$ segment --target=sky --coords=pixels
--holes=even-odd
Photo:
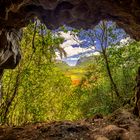
[[[67,57],[66,58],[62,58],[63,62],[64,60],[68,65],[72,66],[76,65],[78,59],[82,56],[88,56],[95,53],[96,54],[98,53],[96,52],[95,51],[95,46],[90,46],[90,43],[88,47],[82,47],[78,44],[82,44],[84,42],[88,42],[88,40],[86,41],[85,39],[81,40],[77,37],[72,35],[71,32],[72,31],[69,31],[66,33],[62,31],[61,33],[60,31],[60,35],[65,38],[65,40],[63,44],[61,44],[61,46],[65,51],[67,53]],[[60,60],[61,60],[60,56],[59,55],[57,51],[56,55],[57,53],[57,59]]]
[[[59,31],[60,36],[64,37],[65,41],[64,39],[63,45],[62,43],[61,46],[65,51],[67,53],[67,57],[61,59],[57,51],[56,55],[57,53],[57,59],[60,60],[65,61],[68,65],[73,66],[75,66],[77,62],[77,61],[80,57],[85,56],[98,55],[100,50],[101,50],[100,41],[99,42],[98,38],[94,37],[94,33],[96,32],[96,35],[101,35],[101,29],[97,27],[97,28],[95,27],[94,31],[90,29],[88,30],[81,30],[78,36],[73,33],[71,28],[67,27],[68,28],[67,32],[61,31]],[[110,43],[109,45],[108,43],[108,48],[112,43],[114,44],[118,42],[124,42],[126,37],[126,33],[121,29],[112,27],[112,25],[115,25],[111,22],[108,22],[107,25],[110,30],[109,34],[108,35],[108,39]],[[90,34],[91,36],[88,35]]]

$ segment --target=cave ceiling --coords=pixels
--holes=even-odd
[[[115,22],[118,26],[122,28],[133,38],[140,41],[140,0],[0,0],[0,58],[4,58],[0,60],[0,68],[4,68],[6,62],[11,68],[10,63],[14,67],[18,63],[18,59],[20,59],[18,45],[17,41],[11,41],[16,39],[21,40],[20,34],[21,36],[21,28],[26,26],[33,17],[37,17],[50,29],[55,29],[65,24],[66,25],[77,28],[86,28],[84,29],[92,28],[96,25],[102,20],[111,20]],[[14,49],[12,51],[13,54],[7,55],[5,56],[4,48],[11,51],[11,47],[13,48],[14,45]]]
[[[138,0],[0,0],[0,28],[19,28],[23,27],[27,25],[29,21],[33,16],[37,16],[41,21],[45,23],[48,28],[52,29],[57,28],[62,25],[66,24],[66,25],[78,28],[90,28],[96,25],[101,20],[105,19],[114,21],[121,27],[129,34],[134,38],[139,40],[140,38],[140,1]]]

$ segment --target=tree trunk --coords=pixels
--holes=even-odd
[[[140,116],[140,68],[139,66],[138,71],[136,78],[136,82],[135,93],[135,106],[133,112],[135,115]]]
[[[3,73],[3,69],[0,69],[0,107],[2,104],[3,93],[2,88],[2,79]]]
[[[120,98],[120,94],[119,94],[117,86],[114,81],[112,76],[111,71],[109,65],[108,59],[106,53],[104,51],[103,54],[106,65],[107,72],[111,83],[113,87],[114,91],[116,94],[116,96]]]
[[[3,123],[6,123],[6,119],[9,112],[9,108],[11,107],[12,103],[16,96],[18,91],[20,78],[20,72],[19,72],[16,77],[16,80],[13,93],[11,97],[11,99],[10,97],[6,103],[6,106],[3,113]]]
[[[2,111],[4,104],[2,102],[3,95],[2,86],[2,79],[3,73],[3,69],[0,69],[0,124],[2,121],[2,113],[3,109]]]

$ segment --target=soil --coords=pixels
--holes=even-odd
[[[106,117],[102,117],[102,115],[97,115],[91,118],[73,122],[69,121],[56,121],[49,123],[42,123],[30,124],[23,126],[18,127],[0,126],[0,140],[140,140],[140,119],[133,115],[132,112],[125,109],[118,109],[112,114]]]

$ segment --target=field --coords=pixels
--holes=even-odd
[[[78,68],[74,67],[75,68],[71,68],[67,71],[65,73],[66,76],[71,78],[73,86],[74,85],[75,86],[79,84],[85,72],[85,70],[83,69]]]

